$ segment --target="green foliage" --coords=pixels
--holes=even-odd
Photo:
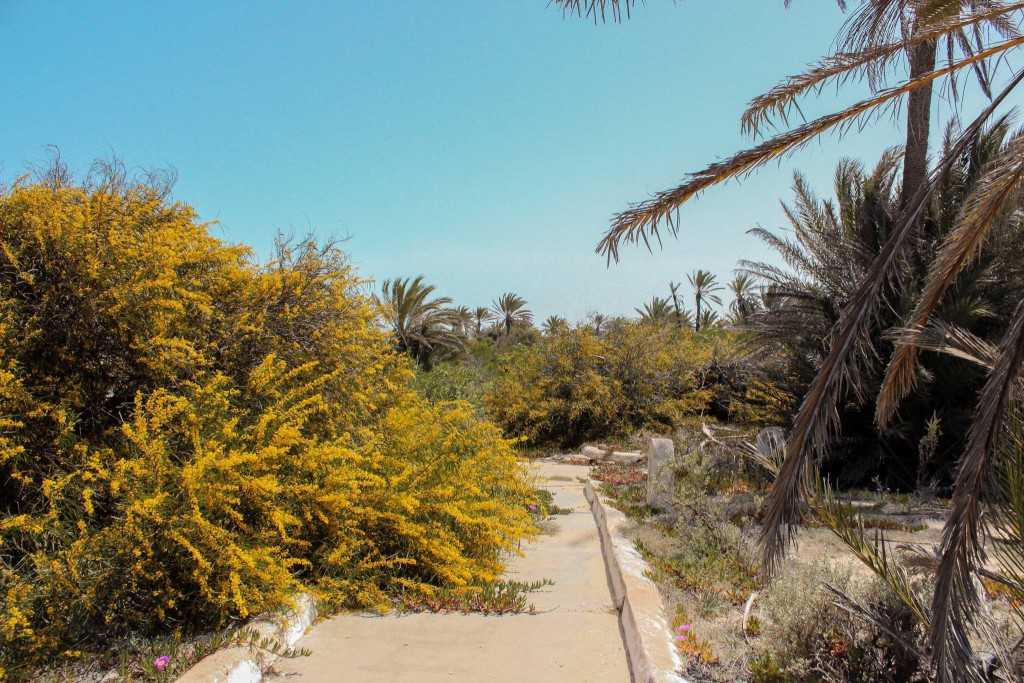
[[[257,265],[246,249],[216,241],[187,205],[168,203],[165,191],[115,176],[98,185],[18,183],[0,198],[0,634],[0,678],[26,676],[33,666],[73,648],[99,649],[134,634],[189,636],[285,604],[294,590],[309,590],[331,606],[381,606],[397,590],[439,585],[455,587],[493,580],[503,569],[502,559],[533,526],[525,506],[534,496],[508,442],[493,426],[477,421],[465,403],[428,403],[411,389],[412,370],[377,324],[381,313],[338,249],[308,241],[279,244],[273,262]]]
[[[532,325],[533,315],[531,311],[526,308],[527,304],[526,300],[515,293],[507,292],[493,302],[491,310],[493,320],[505,336],[509,336],[515,327],[528,327]]]
[[[416,369],[414,384],[417,393],[432,402],[461,401],[469,403],[477,408],[481,408],[483,385],[485,378],[485,373],[479,362],[469,361],[449,361],[438,364],[428,371],[421,368]]]
[[[738,333],[716,329],[700,335],[663,326],[617,321],[605,325],[599,336],[594,326],[585,325],[537,340],[533,345],[516,347],[502,357],[497,371],[485,390],[484,403],[490,417],[500,424],[508,435],[525,438],[530,445],[558,444],[568,446],[648,427],[667,432],[689,416],[706,416],[727,420],[740,415],[749,420],[765,419],[767,402],[750,400],[748,393],[758,385],[769,395],[771,389],[759,381],[753,367],[744,362]]]
[[[385,280],[382,286],[381,297],[385,310],[385,317],[391,329],[395,345],[400,352],[409,356],[420,365],[429,369],[436,357],[445,353],[458,353],[464,350],[466,345],[466,331],[472,320],[472,313],[465,307],[451,308],[452,299],[448,297],[432,297],[436,287],[425,283],[422,275],[415,278],[399,278],[393,281]]]
[[[62,661],[33,671],[33,679],[42,683],[57,683],[72,680],[110,680],[99,676],[105,671],[117,681],[175,681],[200,660],[222,649],[239,646],[285,658],[305,657],[312,654],[309,649],[288,647],[276,640],[264,637],[255,629],[247,627],[241,629],[210,634],[184,642],[172,636],[148,640],[119,642],[109,651],[94,658]]]

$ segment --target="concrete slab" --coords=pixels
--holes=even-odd
[[[587,468],[545,462],[538,466],[539,483],[552,491],[556,505],[573,509],[571,514],[554,518],[554,531],[525,546],[525,557],[511,561],[505,576],[525,582],[549,578],[556,583],[530,595],[530,601],[541,613],[499,616],[444,614],[417,614],[397,616],[342,615],[316,625],[296,645],[314,651],[311,657],[279,661],[276,679],[315,683],[342,681],[353,683],[464,681],[506,683],[571,681],[576,682],[629,683],[630,677],[616,610],[609,590],[598,530],[583,491]]]

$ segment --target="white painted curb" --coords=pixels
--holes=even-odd
[[[277,660],[278,656],[247,646],[234,646],[214,653],[199,662],[178,679],[176,683],[259,683],[263,678],[263,672]],[[278,618],[261,620],[248,626],[258,632],[261,637],[270,638],[287,647],[293,647],[315,620],[318,614],[316,602],[310,595],[303,593],[296,596],[294,608]]]
[[[613,600],[620,614],[620,623],[633,681],[637,683],[687,683],[676,671],[682,667],[682,661],[673,641],[670,626],[664,615],[664,610],[660,595],[654,583],[644,575],[648,566],[624,534],[630,523],[623,513],[602,502],[593,485],[592,480],[588,479],[584,491],[597,525]]]

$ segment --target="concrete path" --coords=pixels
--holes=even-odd
[[[428,683],[439,681],[542,683],[574,682],[629,683],[630,677],[616,613],[609,590],[598,532],[578,478],[588,471],[580,467],[545,462],[537,467],[542,484],[553,492],[555,504],[574,510],[570,515],[554,517],[555,530],[525,547],[525,558],[515,558],[505,576],[525,583],[547,578],[556,582],[528,596],[540,614],[493,616],[446,614],[416,614],[400,616],[342,615],[315,625],[296,645],[313,650],[311,657],[283,660],[277,664],[278,682],[286,680],[304,683]]]

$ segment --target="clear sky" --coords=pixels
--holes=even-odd
[[[264,258],[277,230],[350,237],[345,247],[364,276],[381,279],[422,274],[459,305],[486,305],[507,290],[523,295],[540,320],[553,312],[574,319],[591,310],[624,315],[700,267],[728,280],[739,258],[760,259],[770,256],[745,231],[756,225],[778,229],[784,222],[777,202],[788,197],[793,169],[802,169],[822,194],[829,194],[835,161],[845,153],[873,163],[883,148],[903,142],[899,127],[888,120],[841,142],[830,138],[742,183],[713,190],[683,211],[683,232],[658,252],[626,247],[622,263],[609,269],[593,249],[613,213],[679,181],[685,175],[752,143],[740,135],[739,118],[748,100],[827,52],[844,17],[832,1],[795,0],[787,11],[780,0],[652,0],[627,23],[600,25],[563,17],[543,0],[374,0],[370,2],[59,2],[0,0],[0,161],[6,181],[47,156],[46,145],[55,145],[75,169],[112,152],[134,166],[174,167],[180,175],[174,197],[194,205],[204,219],[219,221],[223,239],[250,244]]]

